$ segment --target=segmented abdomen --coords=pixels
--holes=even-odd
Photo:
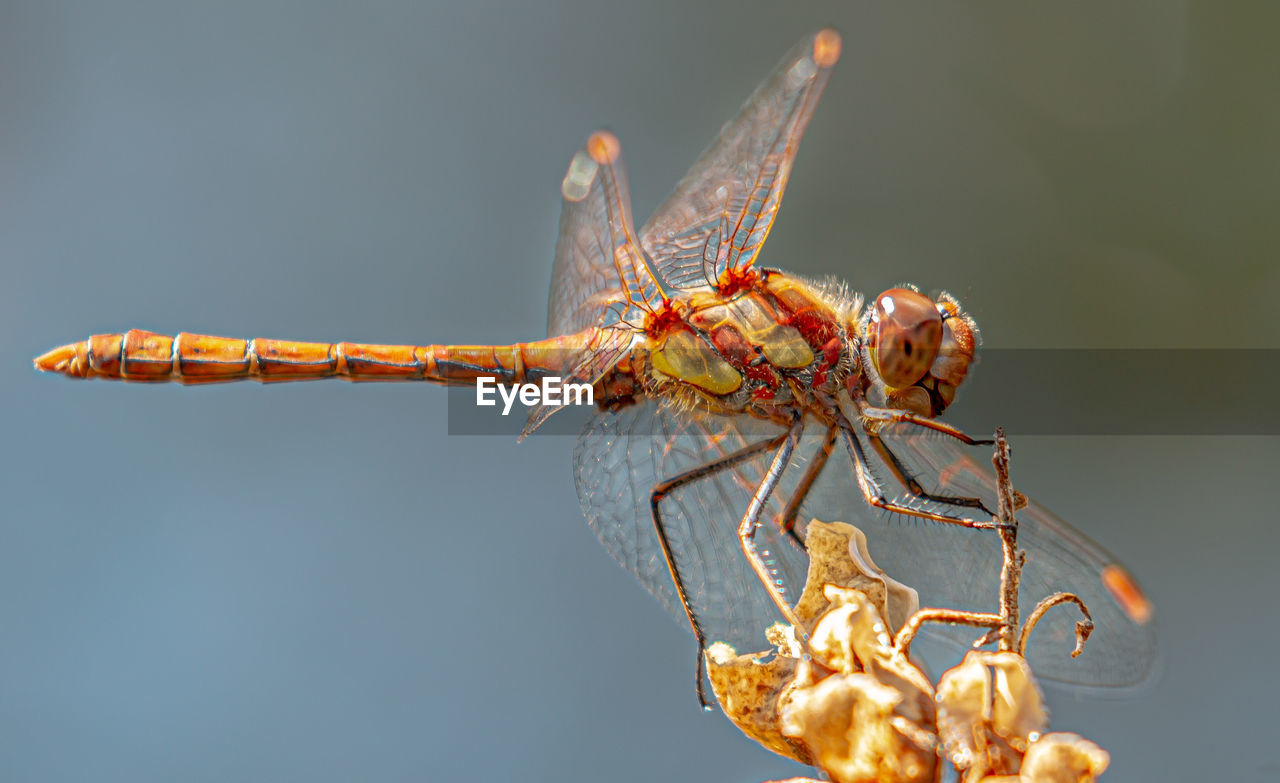
[[[182,333],[172,336],[132,329],[124,334],[103,334],[50,351],[36,360],[36,367],[78,378],[100,378],[139,382],[215,383],[250,379],[266,382],[340,378],[356,381],[422,381],[448,385],[470,384],[478,377],[494,378],[503,383],[518,383],[547,374],[564,374],[585,343],[584,335],[571,335],[534,342],[500,346],[448,346],[376,345],[345,342],[315,343],[256,338],[249,340]]]

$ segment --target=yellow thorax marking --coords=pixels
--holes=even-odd
[[[669,335],[660,347],[651,353],[652,366],[660,373],[691,384],[710,393],[720,395],[732,393],[741,386],[743,379],[736,369],[728,363],[693,333],[682,329]]]
[[[797,329],[778,323],[775,317],[770,314],[755,296],[743,296],[726,303],[718,304],[700,309],[690,317],[690,322],[710,332],[719,325],[730,325],[736,328],[750,344],[761,347],[766,359],[775,367],[789,369],[807,367],[814,359],[813,352]]]

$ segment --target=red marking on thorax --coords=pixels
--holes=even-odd
[[[816,351],[823,350],[825,346],[838,332],[836,323],[832,320],[830,310],[820,302],[813,299],[798,289],[787,285],[784,278],[775,278],[776,285],[766,287],[767,296],[780,316],[780,321],[798,330],[809,345]]]
[[[675,301],[665,302],[661,309],[651,314],[646,318],[645,333],[651,337],[658,337],[681,328],[686,328],[684,316],[680,311]]]
[[[820,352],[822,360],[814,374],[813,383],[815,387],[825,386],[828,380],[830,371],[838,362],[841,354],[842,345],[838,337],[833,336],[823,345]]]
[[[791,316],[786,323],[799,331],[809,345],[816,349],[822,349],[830,340],[835,339],[836,331],[836,325],[823,313],[814,308],[809,308]]]
[[[724,298],[729,298],[743,291],[752,289],[760,279],[760,275],[753,269],[739,270],[730,267],[722,273],[716,285],[717,290]]]
[[[755,386],[763,385],[769,389],[768,398],[772,398],[772,391],[780,386],[782,377],[765,361],[756,361],[760,355],[738,330],[732,326],[726,325],[714,329],[711,333],[712,342],[721,355],[733,366],[742,372],[750,385]],[[752,396],[764,390],[756,389]]]
[[[731,325],[725,325],[714,329],[711,333],[712,342],[723,357],[736,367],[741,368],[745,367],[754,354],[753,348],[739,331]]]

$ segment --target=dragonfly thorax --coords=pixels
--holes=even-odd
[[[726,292],[715,290],[698,292],[646,323],[645,338],[633,349],[633,367],[646,396],[724,413],[750,412],[772,418],[780,410],[809,405],[817,392],[833,397],[857,366],[850,314],[857,311],[856,303],[781,272],[763,270],[750,281],[740,282]]]

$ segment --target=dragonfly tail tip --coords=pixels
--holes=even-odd
[[[56,372],[70,377],[79,378],[84,378],[84,364],[81,360],[80,351],[80,344],[67,344],[49,351],[34,359],[33,363],[35,368],[43,372]]]

